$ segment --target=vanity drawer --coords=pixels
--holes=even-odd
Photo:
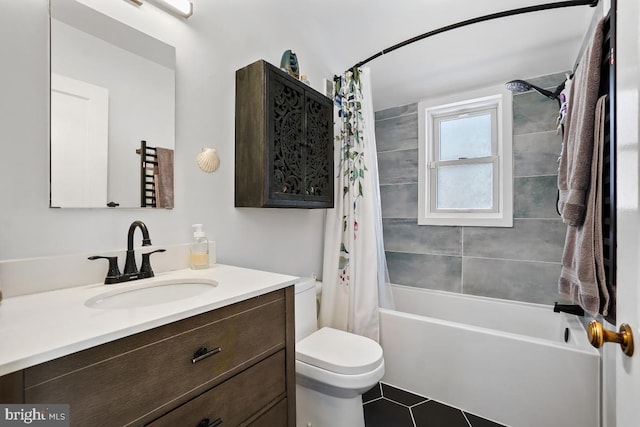
[[[0,403],[7,404],[16,404],[23,403],[23,375],[22,371],[18,371],[4,376],[0,376]]]
[[[70,403],[71,421],[74,426],[96,426],[139,425],[150,420],[227,379],[232,375],[285,347],[285,306],[284,293],[280,291],[145,332],[27,369],[25,373],[25,403]],[[193,362],[194,352],[204,346],[210,351],[202,360]]]
[[[287,399],[283,399],[254,421],[248,424],[249,427],[286,427],[288,424],[288,409],[287,407],[288,403]]]
[[[196,427],[205,419],[210,420],[202,425],[216,424],[217,419],[221,421],[221,426],[239,426],[270,403],[284,397],[286,392],[285,355],[283,350],[217,386],[151,423],[149,427],[173,427],[177,426]],[[276,427],[278,424],[269,426]]]

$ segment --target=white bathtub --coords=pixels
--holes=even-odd
[[[550,306],[509,301],[393,285],[396,310],[380,309],[381,342],[384,352],[386,371],[383,382],[430,398],[511,427],[600,427],[600,352],[588,344],[585,330],[576,316],[554,313]],[[568,342],[563,338],[568,328]]]

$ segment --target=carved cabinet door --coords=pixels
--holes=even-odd
[[[287,204],[309,207],[325,207],[333,202],[333,152],[332,147],[333,125],[332,102],[327,98],[298,84],[293,84],[278,70],[271,70],[267,97],[268,149],[268,167],[267,194],[272,203],[278,201]]]
[[[312,200],[319,203],[332,204],[333,200],[334,175],[333,170],[334,163],[333,154],[333,113],[331,100],[314,92],[306,92],[305,102],[306,122],[305,149],[304,151],[306,168],[305,179],[305,186],[306,200]]]
[[[272,71],[269,81],[268,110],[268,143],[269,160],[268,165],[268,194],[270,199],[287,200],[304,200],[305,192],[304,183],[305,157],[300,147],[304,136],[304,109],[305,97],[302,88],[292,85],[274,71]]]

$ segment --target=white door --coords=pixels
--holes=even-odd
[[[107,199],[108,133],[108,90],[104,88],[64,76],[52,74],[51,81],[51,207],[106,207]]]
[[[635,354],[631,357],[625,356],[620,350],[618,344],[614,350],[604,352],[615,358],[616,382],[616,427],[640,427],[640,228],[639,137],[640,69],[639,65],[640,33],[640,0],[619,0],[617,18],[617,137],[617,268],[617,324],[627,323],[631,326],[635,342]]]

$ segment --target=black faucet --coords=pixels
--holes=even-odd
[[[116,257],[91,256],[87,259],[93,260],[98,259],[107,259],[109,262],[109,269],[104,283],[107,284],[119,283],[138,279],[154,277],[154,273],[151,267],[150,260],[150,255],[159,252],[165,252],[165,249],[160,249],[142,254],[142,264],[139,271],[135,261],[135,255],[133,247],[133,239],[136,228],[140,228],[143,236],[142,246],[147,246],[151,245],[151,241],[149,235],[146,225],[141,220],[136,220],[129,227],[127,239],[127,248],[124,272],[123,274],[120,273]]]
[[[147,246],[151,245],[151,239],[150,241],[148,230],[145,224],[139,220],[135,220],[130,226],[128,231],[127,244],[126,261],[125,259],[124,275],[138,274],[137,264],[136,266],[134,251],[133,246],[133,240],[135,229],[139,227],[142,232],[143,238],[142,242],[142,246]]]
[[[565,312],[569,314],[572,314],[580,316],[584,316],[585,313],[583,308],[581,306],[577,305],[573,305],[559,304],[555,302],[553,311],[556,312]]]

